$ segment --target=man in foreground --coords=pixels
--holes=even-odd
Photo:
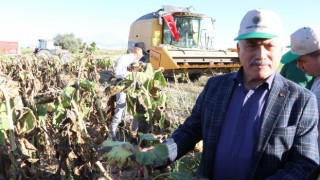
[[[319,117],[315,95],[306,89],[299,86],[295,83],[284,78],[276,72],[282,56],[283,45],[281,35],[282,26],[279,18],[274,12],[263,10],[252,10],[245,15],[240,25],[239,36],[234,39],[238,41],[237,45],[238,53],[242,66],[238,72],[218,76],[210,78],[197,100],[191,114],[181,126],[164,142],[168,150],[168,157],[171,163],[178,159],[194,148],[197,142],[203,139],[203,151],[196,178],[205,179],[265,179],[269,178],[278,179],[306,179],[319,163],[319,156],[317,140],[318,134],[317,126]]]

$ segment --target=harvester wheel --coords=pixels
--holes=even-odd
[[[35,53],[36,57],[40,58],[38,57],[47,58],[48,58],[52,56],[52,54],[49,50],[43,49],[41,50],[39,50],[36,54]]]

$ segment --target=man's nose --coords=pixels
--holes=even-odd
[[[256,52],[256,58],[264,59],[267,53],[267,52],[266,48],[262,45],[259,45],[257,48],[255,54]]]

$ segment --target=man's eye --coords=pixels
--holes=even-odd
[[[277,46],[270,44],[269,45],[265,45],[265,49],[270,50],[275,49],[273,48],[277,48]]]
[[[246,48],[251,49],[255,48],[257,46],[253,44],[248,44],[246,47]]]

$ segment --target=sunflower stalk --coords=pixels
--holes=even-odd
[[[99,161],[95,162],[95,163],[103,174],[108,180],[111,180],[112,179],[108,174],[104,168],[101,162]]]
[[[78,109],[76,102],[75,102],[72,98],[71,103],[76,114],[77,115],[80,129],[80,132],[86,136],[88,136],[88,132],[87,132],[83,118],[81,114]]]
[[[12,116],[12,110],[10,104],[10,98],[3,84],[0,88],[4,95],[6,104],[7,113],[9,124],[9,137],[10,147],[9,158],[15,168],[12,169],[12,176],[15,180],[17,175],[16,169],[18,168],[17,165],[17,161],[14,155],[14,152],[17,148],[17,146],[15,142],[14,130],[14,126]]]
[[[148,106],[147,109],[148,107],[149,120],[150,128],[151,132],[153,132],[154,124],[153,119],[153,115],[152,104],[150,99],[150,95],[148,90],[142,86],[141,87],[141,88],[145,94],[147,102],[148,102]]]
[[[91,90],[94,97],[95,104],[97,109],[99,113],[99,115],[103,124],[108,132],[109,132],[109,131],[106,120],[104,116],[101,108],[101,104],[99,99],[97,97],[94,91],[95,90]]]
[[[12,110],[10,106],[10,98],[7,92],[5,87],[4,86],[3,84],[0,88],[4,95],[6,104],[7,114],[8,119],[9,123],[9,135],[10,147],[12,152],[16,150],[17,146],[15,142],[14,131],[14,125],[12,117]]]

